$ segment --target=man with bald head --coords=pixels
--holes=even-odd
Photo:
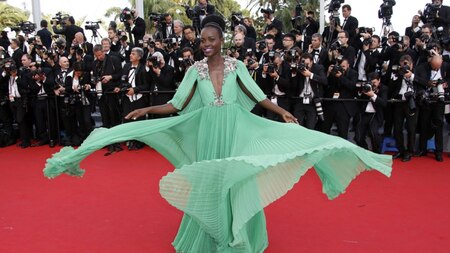
[[[229,56],[236,58],[242,61],[244,59],[246,51],[246,47],[245,49],[244,44],[245,37],[243,34],[239,33],[236,33],[233,40],[234,42],[234,46],[235,50],[228,50],[229,52],[228,51]]]
[[[429,98],[434,103],[423,103],[420,109],[421,121],[419,122],[421,131],[419,139],[419,149],[418,156],[425,156],[427,151],[427,140],[434,136],[435,140],[435,159],[440,162],[444,161],[442,155],[443,149],[443,135],[444,113],[444,93],[448,88],[448,84],[450,80],[449,65],[443,61],[442,56],[437,52],[432,56],[431,56],[428,62],[419,66],[416,71],[416,79],[418,82],[424,89]]]
[[[83,48],[84,53],[88,55],[93,55],[93,45],[85,40],[83,33],[79,32],[78,31],[75,35],[75,40],[74,38],[73,44],[78,45],[82,50]]]

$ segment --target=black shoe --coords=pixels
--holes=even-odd
[[[23,142],[18,145],[18,146],[24,149],[25,148],[26,148],[30,147],[30,143],[28,142]]]
[[[394,159],[403,158],[403,156],[404,156],[402,152],[398,152],[392,155],[393,160]]]
[[[31,145],[32,147],[36,147],[46,145],[50,142],[46,141],[42,141],[42,140],[38,142]]]
[[[409,153],[405,153],[402,159],[402,162],[407,162],[411,160],[412,155]]]
[[[50,148],[54,148],[55,146],[55,141],[54,140],[50,140],[49,142],[49,146]]]
[[[416,157],[427,156],[427,153],[429,152],[425,151],[419,151],[415,153],[414,156]]]
[[[436,161],[441,162],[443,162],[443,158],[442,153],[435,153],[435,157]]]

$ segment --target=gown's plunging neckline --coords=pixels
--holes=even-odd
[[[223,86],[225,81],[225,60],[223,57],[223,63],[222,63],[224,67],[223,67],[222,71],[222,75],[223,75],[221,83],[216,87],[216,86],[213,81],[211,77],[210,69],[208,63],[206,63],[207,67],[207,71],[209,78],[210,81],[215,95],[218,98],[222,97],[223,90]],[[218,92],[217,87],[220,89],[220,93]]]

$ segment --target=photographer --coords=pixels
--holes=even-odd
[[[181,50],[179,49],[178,42],[177,38],[173,37],[164,40],[163,44],[165,50],[164,59],[167,64],[175,69],[179,67],[179,62],[178,60],[181,55]]]
[[[120,44],[119,55],[122,62],[128,63],[130,59],[130,56],[133,45],[128,42],[128,37],[126,36],[122,36],[119,41],[120,41]]]
[[[313,55],[307,53],[302,55],[300,64],[292,72],[293,77],[294,75],[293,83],[297,91],[296,95],[298,98],[295,104],[294,115],[298,120],[299,124],[309,129],[315,129],[318,114],[320,114],[323,121],[323,112],[320,100],[323,96],[323,88],[328,82],[323,66],[313,62]]]
[[[303,35],[303,50],[306,51],[311,43],[312,35],[318,32],[319,30],[320,24],[315,19],[314,12],[312,11],[308,11],[305,17],[305,22],[302,26],[300,30],[302,35]]]
[[[437,28],[443,26],[443,36],[445,37],[449,35],[450,19],[450,7],[442,4],[443,0],[432,0],[431,4],[427,4],[423,12],[419,10],[418,14],[420,15],[420,18],[424,24],[429,24]]]
[[[290,67],[288,63],[282,60],[281,54],[272,51],[268,53],[268,58],[262,68],[260,80],[259,85],[264,88],[265,93],[271,95],[271,101],[276,104],[288,111],[292,111],[293,104],[295,101],[291,98],[295,96],[295,88],[292,84],[292,76]],[[267,117],[274,120],[281,121],[283,120],[277,116],[269,111]]]
[[[102,119],[103,127],[109,128],[118,125],[121,121],[121,117],[118,96],[113,92],[116,87],[120,87],[120,83],[122,70],[121,60],[113,55],[106,54],[102,45],[95,45],[93,49],[96,59],[93,64],[93,78],[96,89],[97,96],[100,100],[98,102]],[[104,155],[109,155],[115,152],[121,151],[122,149],[119,144],[114,144],[109,146],[108,147],[108,152]]]
[[[142,91],[149,91],[149,83],[147,77],[146,71],[144,65],[139,62],[144,55],[144,51],[138,47],[134,47],[131,51],[129,58],[129,63],[125,64],[125,65],[122,71],[122,83],[120,88],[116,87],[113,92],[119,93],[119,92],[123,95],[122,104],[122,112],[123,118],[132,111],[137,109],[146,107],[148,104],[148,95],[139,93]],[[135,150],[143,148],[144,144],[136,140],[132,140],[127,143],[128,150]],[[144,120],[146,117],[141,117],[134,120]],[[132,121],[130,120],[124,119],[124,123]]]
[[[256,41],[257,36],[256,31],[253,25],[253,20],[251,18],[247,17],[243,18],[243,24],[245,27],[247,32],[246,33],[246,37],[251,38],[255,41]]]
[[[183,79],[188,69],[195,63],[193,55],[194,54],[192,48],[186,47],[181,50],[182,58],[183,59],[179,60],[179,66],[176,70],[176,82],[181,82]]]
[[[352,47],[354,42],[357,38],[358,37],[356,33],[357,32],[358,24],[358,19],[352,16],[351,15],[351,6],[346,4],[342,6],[342,14],[344,19],[341,25],[336,26],[336,30],[340,33],[340,32],[345,31],[348,33],[348,42]]]
[[[202,19],[208,15],[216,14],[215,13],[215,6],[211,4],[209,4],[208,0],[198,0],[198,4],[194,7],[194,11],[198,17],[201,25]]]
[[[162,36],[160,39],[166,40],[165,39],[169,38],[170,35],[174,34],[174,23],[170,14],[167,13],[162,16],[164,20],[161,25],[161,30],[159,34],[162,34]]]
[[[110,27],[109,29],[108,27],[108,38],[110,41],[110,50],[114,52],[118,52],[120,47],[119,36],[116,29]]]
[[[82,49],[84,49],[83,50],[85,54],[93,56],[93,47],[92,43],[86,41],[84,35],[80,32],[79,32],[75,34],[75,38],[73,42],[74,44],[75,45]]]
[[[414,65],[412,59],[409,55],[403,55],[399,61],[399,65],[393,67],[393,74],[389,86],[393,88],[391,98],[399,100],[404,102],[393,103],[392,107],[394,123],[394,135],[396,142],[397,148],[399,152],[393,155],[393,159],[401,158],[403,162],[410,161],[415,149],[416,128],[418,116],[415,98],[419,91],[413,70]],[[404,124],[407,132],[407,144],[406,149],[404,143],[404,134],[403,136]]]
[[[368,81],[361,88],[361,92],[360,99],[370,99],[366,102],[360,103],[360,111],[356,117],[358,123],[355,130],[355,142],[360,146],[368,150],[368,146],[366,140],[366,136],[369,135],[372,146],[372,152],[381,153],[382,137],[379,133],[379,129],[383,126],[384,120],[383,115],[383,111],[387,104],[388,94],[388,87],[381,84],[381,77],[379,73],[373,72],[367,75]]]
[[[146,25],[144,19],[138,16],[138,14],[136,10],[132,9],[128,15],[125,15],[126,23],[125,23],[127,31],[132,34],[132,37],[130,37],[130,41],[135,44],[140,46],[139,41],[143,40],[143,36],[145,35]]]
[[[283,31],[283,23],[278,19],[273,16],[274,12],[274,11],[269,8],[266,9],[262,8],[261,11],[262,14],[263,12],[264,23],[265,21],[266,25],[263,31],[263,35],[267,34],[270,29],[268,28],[275,27],[280,34],[280,36]]]
[[[75,62],[73,65],[73,73],[67,77],[66,82],[67,84],[66,93],[70,95],[69,104],[70,109],[73,114],[73,119],[72,123],[74,128],[73,130],[72,145],[77,146],[88,136],[93,129],[91,114],[91,105],[94,101],[93,94],[91,94],[91,76],[84,62]]]
[[[0,147],[4,147],[12,145],[16,142],[16,137],[13,131],[13,117],[10,104],[9,95],[9,87],[10,75],[8,74],[9,70],[8,66],[11,66],[11,63],[14,64],[13,62],[8,56],[5,50],[0,46],[0,53],[4,60],[0,63],[0,127]]]
[[[233,38],[234,45],[227,49],[227,55],[231,57],[235,58],[242,61],[244,60],[245,54],[247,50],[244,46],[244,38],[245,38],[243,34],[237,33],[239,34],[235,34],[234,39]]]
[[[39,141],[31,146],[40,146],[48,144],[50,147],[54,147],[56,143],[58,133],[57,132],[56,113],[54,90],[55,86],[53,73],[52,73],[51,69],[38,68],[32,72],[32,77],[34,81],[30,87],[32,98],[32,106],[34,115],[36,130],[36,136]]]
[[[12,39],[11,42],[10,47],[13,52],[12,51],[11,57],[15,64],[15,67],[20,68],[22,65],[21,59],[24,54],[22,50],[20,49],[19,45],[19,41],[16,39]]]
[[[337,99],[354,99],[356,92],[356,86],[358,75],[356,71],[350,68],[349,59],[344,58],[334,64],[330,65],[327,72],[328,80],[328,84],[324,88],[324,98],[332,98],[337,100],[335,101],[329,101],[324,104],[324,111],[325,119],[322,125],[322,131],[330,135],[332,124],[336,123],[339,136],[345,139],[348,139],[348,135],[350,119],[356,115],[357,109],[356,102],[348,101],[342,102]]]
[[[420,109],[420,114],[421,120],[419,124],[421,130],[419,140],[419,145],[418,156],[425,156],[427,153],[427,140],[434,136],[436,148],[435,151],[435,159],[440,162],[444,161],[442,155],[443,149],[443,134],[445,99],[445,92],[448,88],[448,83],[450,78],[449,73],[449,65],[444,62],[441,55],[433,55],[429,62],[420,66],[416,70],[416,77],[415,79],[421,87],[425,90],[423,100]]]
[[[194,51],[194,57],[195,61],[198,61],[204,58],[203,53],[200,49],[200,39],[196,37],[195,31],[193,26],[188,25],[183,28],[183,34],[185,39],[185,43],[181,46],[181,48],[188,47],[192,48]]]
[[[234,29],[234,35],[238,34],[242,34],[244,37],[244,47],[248,49],[252,49],[252,52],[256,52],[256,43],[254,39],[250,37],[247,36],[247,30],[245,26],[243,25],[237,25]]]
[[[338,58],[341,56],[346,59],[350,65],[351,66],[353,66],[356,53],[355,49],[351,46],[348,44],[349,40],[349,35],[346,31],[342,31],[338,33],[338,38],[329,48],[328,55],[330,63],[331,62],[336,61],[334,60]]]
[[[73,16],[68,16],[70,17],[65,17],[63,20],[65,25],[62,25],[60,29],[57,26],[57,20],[52,20],[52,28],[54,33],[56,34],[60,34],[65,36],[65,40],[67,41],[66,46],[67,52],[70,48],[71,44],[73,41],[77,32],[81,32],[83,35],[83,37],[85,37],[83,28],[79,27],[80,26],[75,25],[75,21]]]
[[[168,91],[175,91],[177,87],[176,88],[174,77],[174,69],[170,66],[165,64],[163,55],[159,52],[155,52],[150,59],[147,60],[147,65],[150,69],[150,73],[151,82],[150,89],[153,93],[152,100],[152,105],[161,105],[167,103],[173,97],[174,93],[159,93],[159,91],[167,92]]]
[[[381,53],[377,50],[380,45],[380,37],[376,35],[371,35],[367,33],[363,33],[362,38],[364,39],[362,42],[361,48],[358,53],[355,64],[354,64],[353,68],[358,71],[358,81],[363,82],[370,81],[368,78],[368,74],[377,71],[381,64],[382,57]]]
[[[46,28],[48,27],[48,23],[47,20],[41,20],[40,25],[42,29],[38,31],[36,35],[40,37],[42,42],[44,46],[48,49],[51,47],[52,37],[51,39],[52,33]]]

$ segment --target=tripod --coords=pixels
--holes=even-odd
[[[90,43],[94,45],[99,44],[100,44],[102,37],[95,28],[94,30],[93,28],[92,33],[92,34],[91,38]]]
[[[390,20],[390,16],[389,18],[385,17],[387,18],[383,18],[383,22],[380,34],[381,37],[387,37],[390,32],[394,31],[393,25],[392,24]]]

